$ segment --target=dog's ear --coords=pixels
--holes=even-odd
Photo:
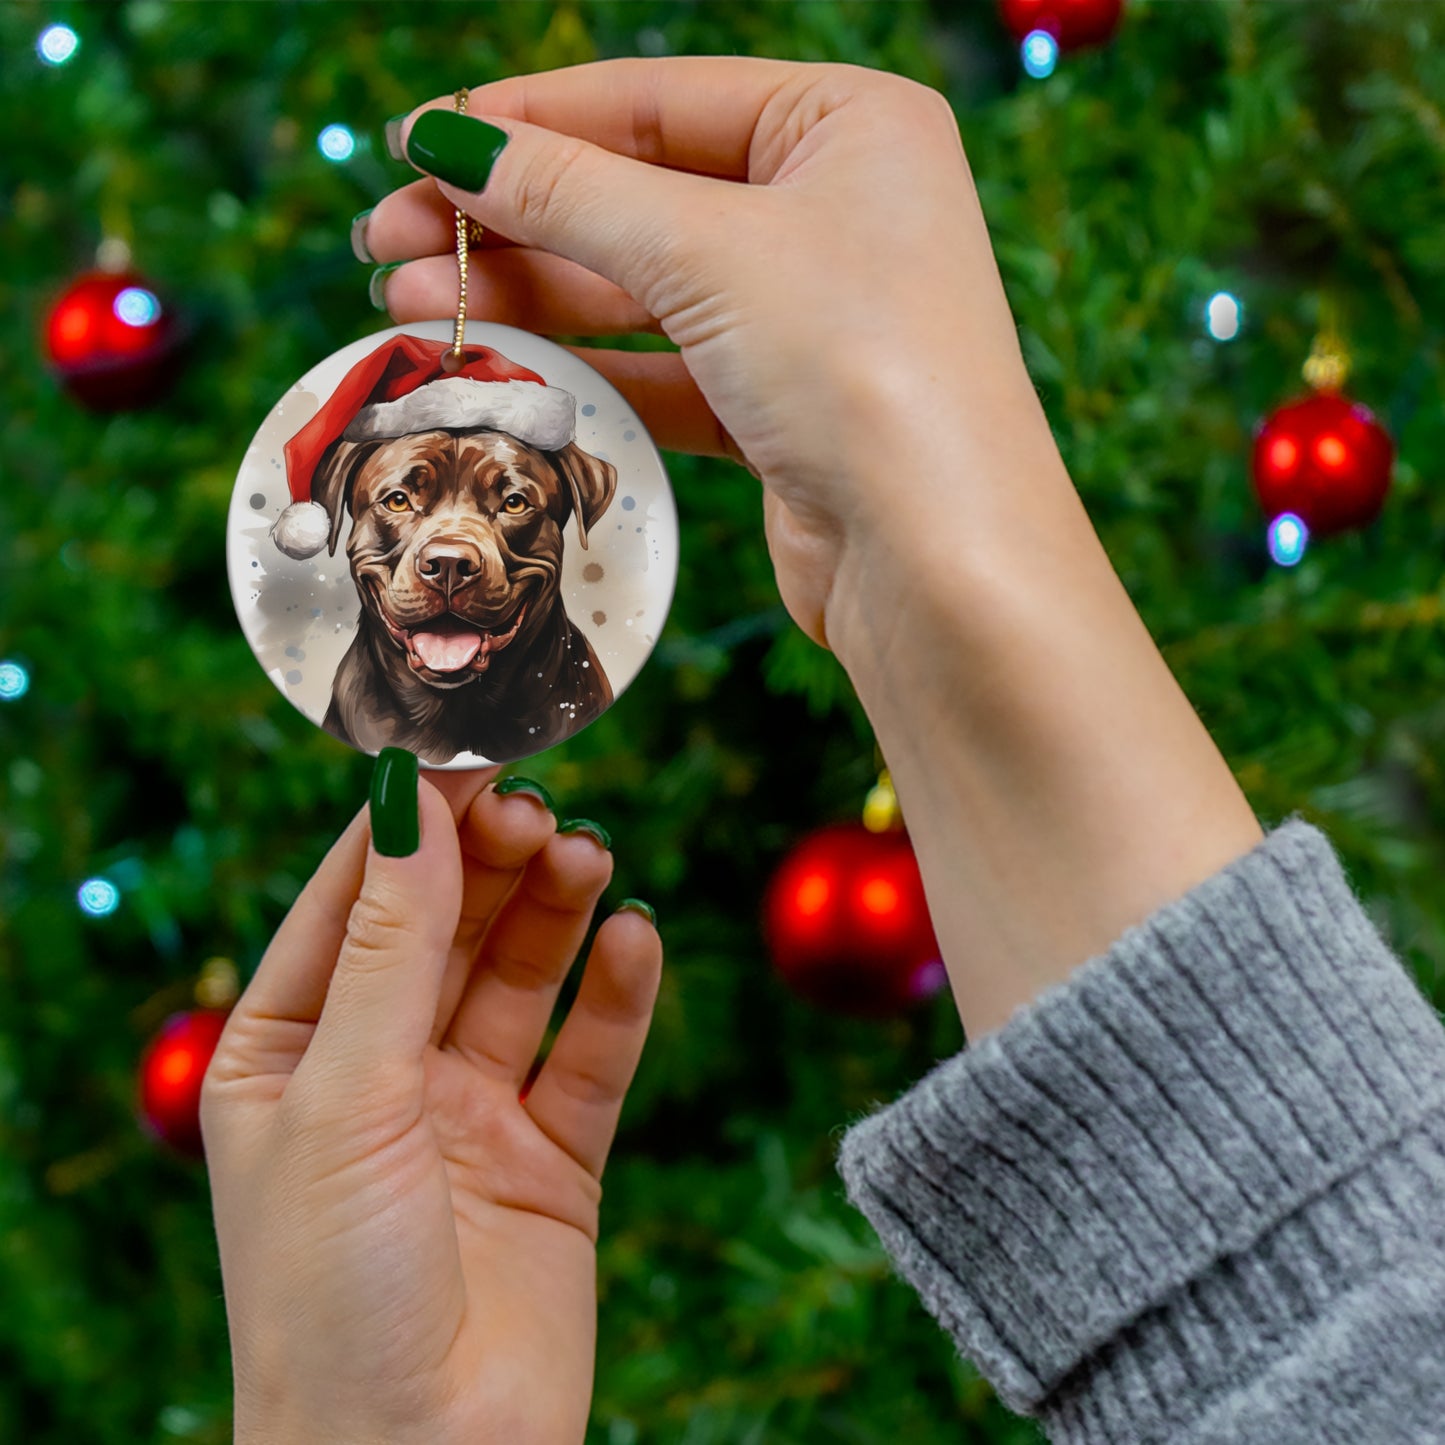
[[[334,556],[338,541],[343,513],[352,510],[352,491],[355,480],[363,465],[382,444],[378,439],[358,442],[341,440],[320,461],[312,481],[312,499],[325,509],[331,520],[328,553]]]
[[[588,530],[609,505],[615,493],[617,481],[617,471],[613,465],[584,451],[573,442],[551,454],[558,471],[569,487],[581,546],[586,550]]]

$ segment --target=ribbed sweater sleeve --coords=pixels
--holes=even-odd
[[[839,1164],[848,1192],[927,1307],[1015,1410],[1041,1416],[1051,1440],[1070,1445],[1269,1441],[1269,1445],[1445,1441],[1445,1029],[1360,906],[1324,833],[1294,817],[1225,869],[1123,935],[1109,950],[845,1135]]]

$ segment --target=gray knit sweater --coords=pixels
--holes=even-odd
[[[1391,1445],[1445,1441],[1445,1029],[1356,901],[1328,838],[1294,817],[1236,862],[1122,936],[1111,949],[846,1135],[839,1164],[851,1199],[877,1230],[901,1274],[1013,1409],[1041,1416],[1052,1441]]]

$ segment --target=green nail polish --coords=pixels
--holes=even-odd
[[[399,161],[405,160],[402,144],[401,134],[403,125],[409,112],[391,117],[385,122],[384,135],[386,148],[392,159]]]
[[[388,857],[405,857],[417,852],[419,841],[418,761],[416,755],[404,749],[388,747],[378,755],[372,777],[370,800],[370,814],[373,842],[377,852]]]
[[[604,827],[595,821],[587,819],[571,819],[560,824],[557,831],[562,834],[585,833],[591,836],[606,850],[611,850],[612,842],[610,835]]]
[[[655,928],[656,922],[656,914],[654,909],[644,901],[636,898],[629,898],[624,900],[618,905],[617,912],[628,911],[636,912],[644,916]]]
[[[395,262],[380,266],[373,272],[369,282],[368,292],[371,302],[376,309],[383,311],[387,309],[385,297],[386,277],[405,262]]]
[[[369,208],[357,214],[352,220],[350,230],[350,242],[352,250],[358,261],[368,264],[376,264],[375,257],[370,253],[366,239],[367,224],[374,208]]]
[[[546,788],[539,782],[520,776],[510,776],[494,784],[494,792],[499,795],[506,796],[516,793],[522,793],[536,798],[550,811],[555,813],[556,809],[554,800]]]
[[[406,143],[406,158],[419,168],[448,183],[470,192],[480,192],[485,186],[494,164],[509,139],[505,132],[485,122],[450,111],[435,109],[424,112],[415,122]]]

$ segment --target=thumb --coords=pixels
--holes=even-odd
[[[434,1027],[447,957],[457,930],[462,900],[462,868],[458,836],[450,804],[440,791],[418,777],[417,757],[401,749],[387,748],[378,757],[372,783],[369,842],[361,891],[352,909],[315,1032],[298,1073],[315,1071],[333,1085],[340,1077],[354,1087],[402,1075],[419,1064]]]
[[[735,209],[746,196],[746,187],[648,164],[511,117],[484,118],[439,108],[422,109],[403,129],[401,147],[407,161],[434,178],[451,204],[515,242],[570,259],[622,287],[654,315],[674,314],[688,299],[675,293],[680,274],[686,292],[686,266],[697,258],[709,238],[698,219],[717,214],[725,198],[736,243]]]

